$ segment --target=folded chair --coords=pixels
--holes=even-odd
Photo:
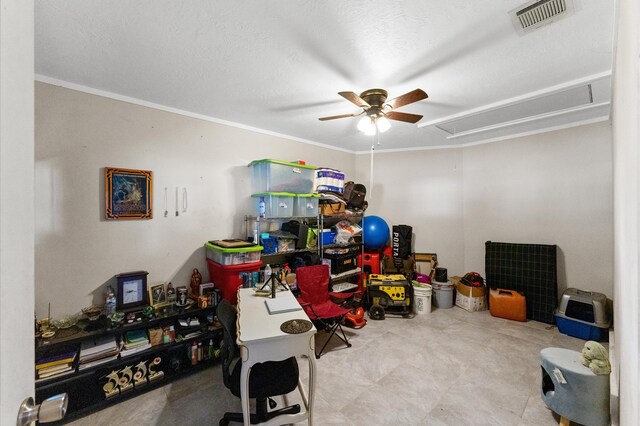
[[[249,398],[256,398],[256,414],[251,414],[250,423],[253,424],[265,422],[281,414],[296,414],[300,412],[300,404],[268,412],[267,400],[271,409],[276,408],[276,403],[270,397],[288,394],[297,388],[299,376],[298,365],[295,356],[282,361],[272,361],[256,364],[252,367],[249,377]],[[236,341],[236,326],[237,312],[227,301],[222,300],[217,307],[217,315],[223,329],[223,339],[221,347],[221,355],[223,378],[224,385],[237,397],[241,397],[240,385],[240,379],[242,363]],[[219,422],[221,426],[228,425],[230,421],[237,422],[243,422],[243,413],[233,413],[227,412]]]
[[[298,288],[300,292],[299,302],[305,311],[310,320],[315,324],[317,328],[326,330],[329,334],[328,338],[320,351],[316,351],[316,358],[320,358],[324,350],[331,339],[334,335],[341,339],[347,347],[352,347],[348,340],[341,325],[345,315],[350,312],[350,308],[340,306],[332,301],[331,298],[344,299],[352,296],[348,294],[329,292],[329,284],[330,280],[329,267],[326,265],[315,265],[313,266],[301,267],[296,269],[296,279]],[[335,333],[339,330],[340,334]]]

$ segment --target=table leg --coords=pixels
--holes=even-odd
[[[250,409],[249,386],[249,378],[251,367],[247,362],[243,362],[241,368],[240,385],[242,410],[243,416],[244,426],[250,426]]]
[[[315,384],[316,376],[315,378],[316,364],[315,351],[313,346],[313,342],[314,336],[311,337],[312,341],[311,348],[309,352],[307,357],[309,362],[309,386],[308,409],[308,425],[311,426],[312,424],[313,408],[314,402]]]

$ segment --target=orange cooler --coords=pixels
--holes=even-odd
[[[491,315],[497,317],[520,321],[526,321],[526,298],[516,291],[512,290],[501,289],[491,289],[489,303]]]

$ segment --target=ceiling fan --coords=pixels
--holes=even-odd
[[[354,114],[344,114],[319,118],[320,121],[326,121],[336,119],[358,116],[362,114],[367,114],[359,121],[358,128],[366,134],[375,134],[376,131],[383,132],[389,129],[390,125],[387,119],[411,123],[416,123],[424,116],[415,114],[399,112],[393,110],[395,109],[427,98],[428,96],[423,90],[417,89],[387,101],[388,94],[386,90],[377,88],[367,90],[358,95],[353,92],[339,92],[338,94],[362,109],[362,111]]]

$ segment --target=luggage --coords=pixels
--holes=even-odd
[[[489,306],[491,315],[497,317],[520,321],[526,321],[526,301],[525,297],[516,291],[503,289],[497,288],[499,289],[491,289],[489,297]]]

